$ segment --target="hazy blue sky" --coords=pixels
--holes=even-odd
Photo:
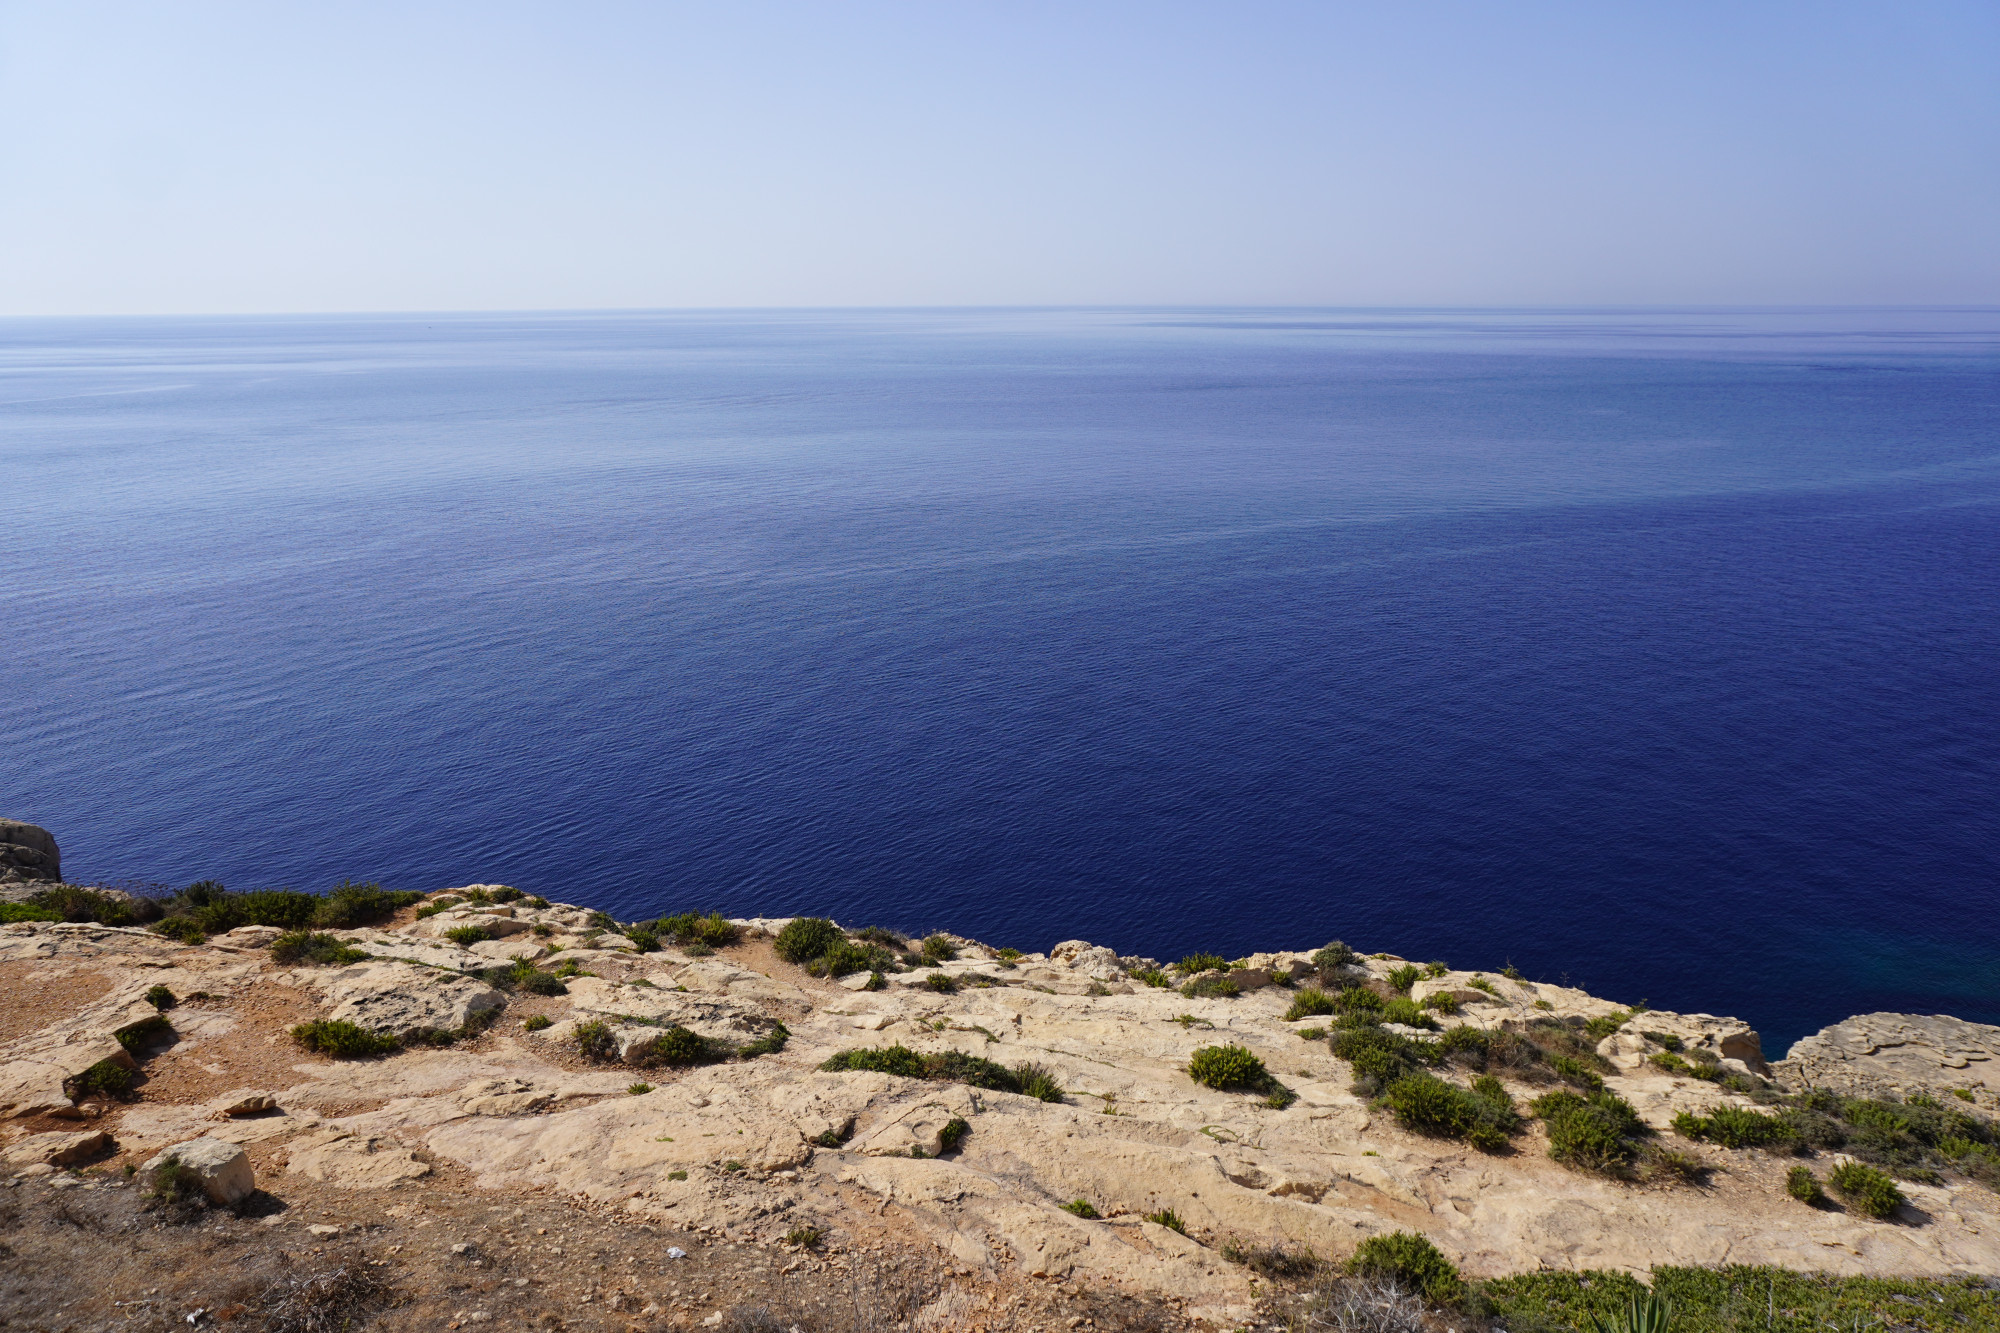
[[[0,313],[1002,303],[1247,303],[2000,302],[2000,3],[1353,4],[649,3],[0,3]]]

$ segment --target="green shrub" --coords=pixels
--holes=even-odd
[[[1422,1134],[1464,1140],[1482,1151],[1495,1152],[1505,1148],[1510,1135],[1518,1131],[1519,1120],[1508,1099],[1504,1102],[1456,1086],[1421,1071],[1403,1077],[1388,1085],[1382,1100],[1403,1127]],[[1494,1080],[1486,1080],[1497,1090],[1500,1085]]]
[[[658,1036],[643,1044],[632,1048],[627,1057],[628,1062],[644,1067],[656,1065],[681,1066],[716,1062],[729,1053],[715,1042],[679,1024],[668,1027]]]
[[[1355,1091],[1364,1096],[1376,1096],[1391,1083],[1438,1061],[1444,1053],[1426,1043],[1418,1043],[1372,1026],[1358,1026],[1337,1031],[1329,1043],[1332,1054],[1350,1063],[1356,1076]]]
[[[1150,987],[1159,988],[1166,988],[1172,985],[1171,979],[1166,972],[1158,969],[1142,969],[1131,974],[1133,977]]]
[[[544,1015],[535,1015],[524,1020],[523,1025],[524,1029],[530,1031],[539,1031],[552,1026],[552,1020]]]
[[[1856,1211],[1875,1218],[1887,1217],[1907,1200],[1890,1176],[1875,1168],[1853,1161],[1838,1164],[1829,1174],[1829,1183]]]
[[[518,966],[510,970],[513,983],[517,989],[530,994],[545,996],[559,996],[568,994],[568,989],[563,980],[551,973],[531,966],[522,967]]]
[[[1629,1169],[1638,1152],[1637,1140],[1650,1132],[1630,1104],[1612,1092],[1600,1091],[1587,1097],[1565,1090],[1546,1094],[1531,1103],[1532,1112],[1547,1123],[1551,1158],[1578,1169],[1609,1175],[1622,1175]]]
[[[970,1086],[1015,1093],[1026,1093],[1024,1071],[1035,1070],[1035,1066],[1022,1066],[1020,1070],[1010,1070],[991,1061],[954,1051],[920,1054],[899,1044],[884,1048],[862,1048],[839,1052],[818,1066],[826,1072],[865,1071],[881,1072],[909,1078],[962,1083]],[[1059,1089],[1055,1097],[1040,1097],[1044,1100],[1060,1100]]]
[[[1182,986],[1179,993],[1188,998],[1233,998],[1241,994],[1239,985],[1227,975],[1217,976],[1197,976]]]
[[[61,914],[51,908],[37,906],[31,903],[5,902],[0,904],[0,924],[19,922],[57,922],[63,919]]]
[[[1191,976],[1205,971],[1224,970],[1228,969],[1228,960],[1216,954],[1204,952],[1196,952],[1183,957],[1175,967],[1185,976]]]
[[[1028,1062],[1017,1065],[1011,1071],[1022,1094],[1044,1102],[1059,1103],[1064,1100],[1064,1091],[1047,1068],[1039,1063]]]
[[[952,1152],[959,1147],[969,1133],[970,1125],[964,1118],[952,1117],[940,1131],[939,1135],[940,1153]]]
[[[808,1249],[816,1248],[822,1243],[823,1235],[821,1228],[813,1226],[799,1226],[789,1231],[785,1237],[786,1244]]]
[[[741,936],[741,929],[719,912],[713,911],[705,914],[690,912],[662,918],[652,927],[660,937],[670,937],[683,946],[699,944],[712,949],[730,946],[738,942]]]
[[[89,923],[118,927],[141,924],[142,914],[149,917],[159,909],[151,903],[136,904],[124,898],[73,885],[60,884],[31,894],[28,900],[29,905],[56,913],[56,918],[66,922]]]
[[[1353,1275],[1390,1280],[1436,1304],[1453,1306],[1464,1297],[1465,1287],[1456,1267],[1423,1235],[1407,1232],[1395,1232],[1367,1238],[1359,1245],[1346,1266]]]
[[[1184,1220],[1172,1209],[1163,1209],[1153,1213],[1146,1214],[1144,1219],[1186,1236],[1186,1227]]]
[[[1620,1029],[1634,1017],[1634,1012],[1630,1010],[1616,1010],[1609,1014],[1589,1019],[1585,1022],[1585,1032],[1593,1043],[1601,1041]]]
[[[202,904],[193,908],[191,914],[209,934],[218,934],[245,925],[262,925],[288,930],[308,929],[313,924],[322,902],[317,895],[289,890],[256,890],[243,893],[229,893],[217,887]]]
[[[1436,1030],[1439,1024],[1417,1004],[1409,999],[1400,997],[1383,1002],[1379,1021],[1428,1030]]]
[[[886,971],[894,966],[894,956],[878,944],[857,944],[842,938],[818,958],[807,963],[806,968],[815,975],[842,976],[861,971]]]
[[[951,938],[942,934],[932,934],[923,939],[921,947],[922,958],[927,962],[934,964],[941,962],[956,960],[959,956],[959,948]]]
[[[1786,1192],[1795,1199],[1808,1204],[1820,1204],[1825,1196],[1819,1181],[1811,1170],[1803,1165],[1795,1165],[1788,1170],[1786,1182]]]
[[[1446,975],[1451,970],[1448,963],[1441,961],[1433,961],[1423,966],[1422,974],[1425,979],[1435,979]]]
[[[1625,1307],[1604,1320],[1594,1314],[1589,1317],[1589,1333],[1668,1333],[1673,1317],[1673,1307],[1662,1294],[1653,1291],[1633,1292]]]
[[[345,881],[333,889],[317,904],[312,924],[327,928],[352,928],[371,925],[390,917],[397,911],[423,899],[423,894],[406,891],[386,891],[377,883],[363,884]]]
[[[1002,964],[1011,964],[1025,956],[1022,951],[1009,947],[1004,947],[996,950],[996,957]]]
[[[1082,1198],[1078,1198],[1061,1205],[1062,1210],[1083,1219],[1098,1219],[1101,1215],[1090,1202]]]
[[[1460,1001],[1449,992],[1438,992],[1426,996],[1420,1003],[1420,1007],[1427,1010],[1434,1010],[1449,1016],[1457,1015],[1461,1008]]]
[[[1200,1047],[1191,1057],[1187,1072],[1196,1082],[1218,1090],[1244,1089],[1259,1090],[1270,1077],[1262,1061],[1245,1047],[1231,1044]]]
[[[1283,1020],[1289,1022],[1308,1017],[1332,1014],[1338,1011],[1333,998],[1317,987],[1305,987],[1297,990]]]
[[[1338,939],[1312,954],[1312,963],[1324,972],[1351,965],[1357,958],[1355,951]]]
[[[1651,1269],[1652,1291],[1673,1305],[1673,1329],[1688,1333],[1826,1333],[1830,1330],[1902,1330],[1906,1333],[1990,1332],[1995,1326],[1994,1294],[1981,1279],[1848,1277],[1762,1266],[1685,1268],[1659,1265]],[[1591,1330],[1593,1316],[1617,1320],[1633,1295],[1645,1294],[1639,1282],[1624,1272],[1583,1270],[1532,1272],[1480,1283],[1480,1293],[1491,1305],[1496,1325],[1517,1330]]]
[[[332,935],[304,930],[291,930],[275,938],[268,947],[269,956],[278,964],[342,965],[365,960],[371,956],[364,951],[354,948]]]
[[[487,926],[476,924],[468,924],[448,929],[443,937],[457,946],[464,947],[495,938]]]
[[[1590,1092],[1600,1091],[1605,1087],[1602,1076],[1581,1060],[1570,1056],[1556,1054],[1548,1056],[1549,1068],[1563,1081]]]
[[[1728,1105],[1717,1106],[1708,1116],[1696,1116],[1686,1112],[1677,1113],[1673,1123],[1675,1131],[1685,1138],[1703,1140],[1733,1149],[1796,1143],[1798,1131],[1782,1118]]]
[[[631,925],[623,932],[626,938],[632,942],[639,953],[644,954],[659,951],[661,946],[658,934],[650,928],[638,925]]]
[[[1488,980],[1480,975],[1475,975],[1466,982],[1467,987],[1481,991],[1495,998],[1502,998],[1496,987]]]
[[[1334,998],[1337,1011],[1343,1014],[1365,1013],[1377,1018],[1382,1011],[1385,1003],[1373,990],[1358,986],[1341,990]]]
[[[1416,965],[1402,965],[1390,970],[1387,976],[1388,983],[1397,991],[1407,994],[1421,975],[1421,971]]]
[[[783,960],[796,964],[804,964],[820,957],[845,938],[835,922],[822,918],[799,917],[791,920],[780,930],[774,942],[774,949]]]
[[[781,1023],[776,1023],[768,1034],[741,1047],[737,1053],[742,1059],[753,1059],[768,1054],[774,1054],[784,1049],[790,1035],[788,1029]]]
[[[1499,1080],[1489,1075],[1481,1075],[1473,1080],[1471,1087],[1472,1093],[1512,1112],[1514,1108],[1513,1098]]]
[[[1296,1030],[1296,1035],[1307,1041],[1314,1041],[1325,1039],[1328,1034],[1326,1028],[1315,1026]]]
[[[75,1102],[91,1096],[102,1096],[120,1100],[128,1099],[132,1094],[137,1078],[136,1072],[125,1064],[107,1058],[90,1066],[65,1082],[64,1093]]]
[[[115,1031],[114,1037],[128,1053],[136,1055],[159,1038],[173,1038],[173,1029],[163,1016],[156,1015]]]
[[[653,1090],[653,1085],[645,1082],[637,1082],[627,1086],[628,1095],[643,1095]]]
[[[958,981],[947,973],[933,971],[926,976],[923,983],[929,991],[947,994],[956,993],[960,987]]]
[[[609,1024],[601,1019],[592,1019],[578,1023],[572,1031],[572,1038],[581,1057],[596,1062],[606,1061],[616,1057],[616,1040]]]
[[[169,988],[164,985],[154,985],[145,992],[143,998],[156,1009],[163,1011],[174,1007],[178,1001]]]
[[[1685,1049],[1684,1040],[1676,1034],[1661,1031],[1645,1030],[1640,1035],[1646,1039],[1662,1047],[1667,1051],[1677,1053]]]
[[[346,1020],[316,1020],[293,1027],[290,1034],[295,1043],[305,1050],[338,1059],[354,1059],[387,1055],[399,1049],[402,1043],[393,1035],[374,1032]]]

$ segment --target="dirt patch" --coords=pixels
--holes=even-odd
[[[25,1036],[70,1016],[79,1008],[105,995],[114,984],[111,978],[92,968],[61,970],[39,960],[0,961],[0,995],[6,998],[0,1006],[0,1045]]]
[[[311,999],[292,987],[262,979],[230,999],[190,1002],[166,1012],[164,1016],[185,1038],[145,1062],[140,1095],[147,1102],[195,1105],[227,1091],[245,1087],[284,1087],[299,1081],[295,1066],[310,1061],[289,1039],[290,1028],[319,1015]]]

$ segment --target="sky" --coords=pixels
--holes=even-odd
[[[1976,3],[1256,3],[759,3],[241,3],[0,0],[0,314],[964,305],[1982,304],[2000,302],[2000,4]]]

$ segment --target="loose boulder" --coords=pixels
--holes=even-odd
[[[60,883],[61,878],[59,850],[53,836],[40,827],[20,821],[0,818],[0,884],[36,882]]]
[[[255,1190],[254,1176],[248,1157],[240,1145],[213,1138],[204,1137],[167,1148],[146,1163],[139,1172],[140,1183],[150,1189],[158,1186],[162,1172],[176,1161],[184,1172],[192,1172],[209,1202],[225,1206],[235,1205]]]

